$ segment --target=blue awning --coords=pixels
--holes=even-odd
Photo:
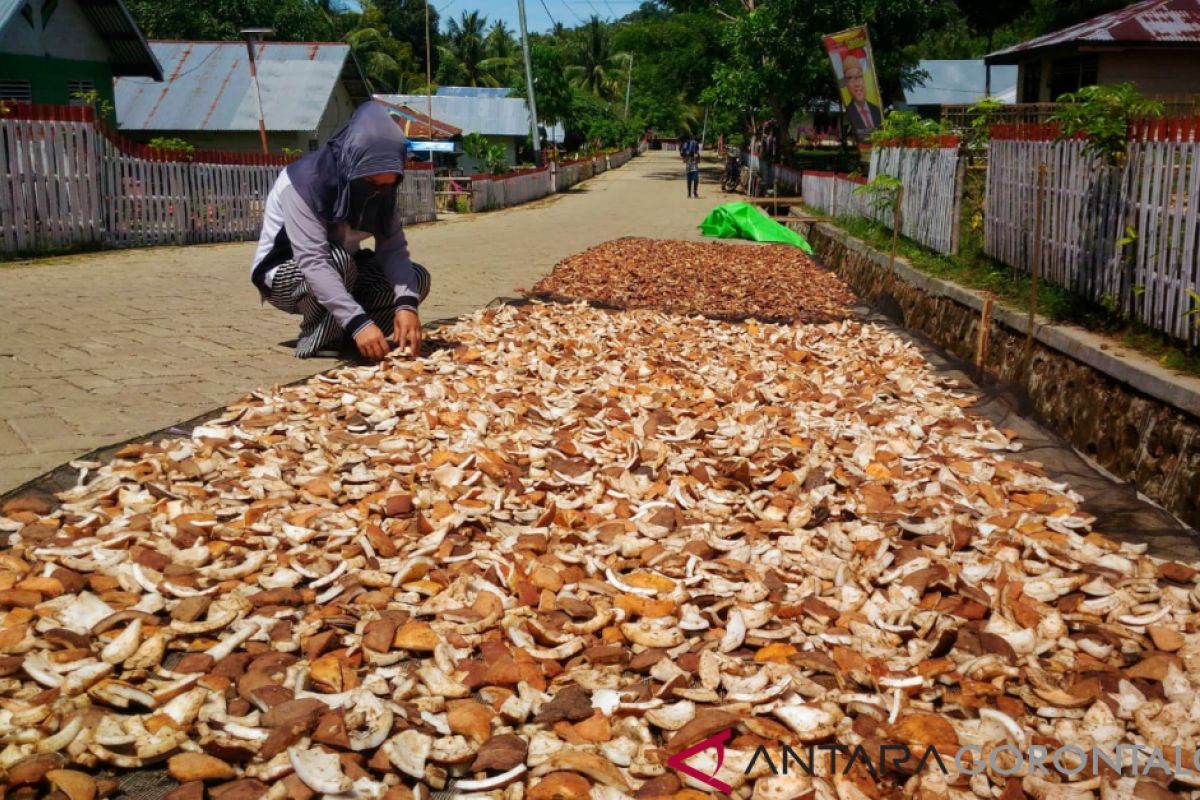
[[[450,142],[408,141],[408,150],[416,152],[438,152],[451,153],[455,152],[455,142]]]

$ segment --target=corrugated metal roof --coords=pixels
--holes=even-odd
[[[505,98],[510,96],[514,90],[510,88],[500,87],[477,87],[455,86],[439,86],[436,91],[436,96],[482,97],[494,97]]]
[[[153,41],[149,45],[164,67],[165,83],[128,78],[115,80],[116,111],[121,129],[129,130],[257,131],[258,123],[257,107],[250,77],[246,45],[242,42]],[[346,81],[355,100],[365,100],[365,83],[346,43],[294,43],[268,42],[257,45],[256,60],[266,126],[269,131],[315,131],[339,80]]]
[[[109,63],[115,76],[142,76],[156,80],[162,80],[162,69],[122,0],[78,0],[79,6],[99,36],[104,40],[112,55]],[[27,0],[0,0],[0,30],[4,29],[25,4]]]
[[[918,67],[930,76],[920,84],[904,91],[907,105],[948,105],[973,103],[986,96],[986,70],[984,60],[921,60]],[[991,87],[993,97],[1005,103],[1015,102],[1017,75],[1017,66],[994,66],[992,70]]]
[[[1044,35],[987,56],[989,62],[1004,60],[1018,54],[1053,46],[1078,42],[1097,43],[1145,43],[1200,44],[1200,0],[1144,0],[1116,11],[1101,15],[1061,30]]]
[[[378,97],[375,99],[387,106],[394,117],[405,131],[405,135],[411,139],[451,139],[461,133],[461,129],[433,117],[431,126],[428,116],[408,106],[391,104]]]
[[[479,133],[483,135],[520,137],[529,134],[529,115],[526,102],[523,98],[493,97],[472,97],[433,95],[432,100],[432,113],[434,118],[448,123],[460,129],[465,133]],[[425,109],[427,105],[426,95],[394,94],[376,94],[377,98],[391,104],[411,106],[416,109]],[[563,134],[561,124],[547,132],[552,140],[561,141]]]

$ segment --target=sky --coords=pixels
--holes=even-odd
[[[525,0],[527,23],[531,32],[542,32],[551,29],[555,21],[560,22],[569,27],[574,27],[594,15],[610,20],[615,20],[637,9],[642,0]],[[430,0],[443,20],[452,17],[458,19],[464,11],[478,11],[488,18],[489,23],[502,19],[514,33],[519,32],[517,0]]]

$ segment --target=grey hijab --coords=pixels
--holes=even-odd
[[[329,223],[348,222],[355,228],[380,236],[389,234],[395,213],[396,187],[377,188],[362,179],[380,173],[405,173],[406,138],[384,105],[371,100],[356,110],[347,125],[320,148],[289,165],[287,169],[292,185],[314,213]]]

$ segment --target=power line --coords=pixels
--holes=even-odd
[[[557,21],[549,10],[545,0],[540,0],[541,5],[554,26],[558,25]]]
[[[165,78],[168,83],[197,71],[214,55],[219,51],[221,45],[228,44],[236,44],[241,46],[243,42],[219,42],[214,44],[211,51],[196,65],[184,71],[172,74],[169,78]],[[155,84],[160,82],[149,78],[144,79],[132,78],[125,78],[128,82],[135,83]]]
[[[571,6],[567,0],[562,0],[564,6],[582,23],[586,23],[586,21]]]

